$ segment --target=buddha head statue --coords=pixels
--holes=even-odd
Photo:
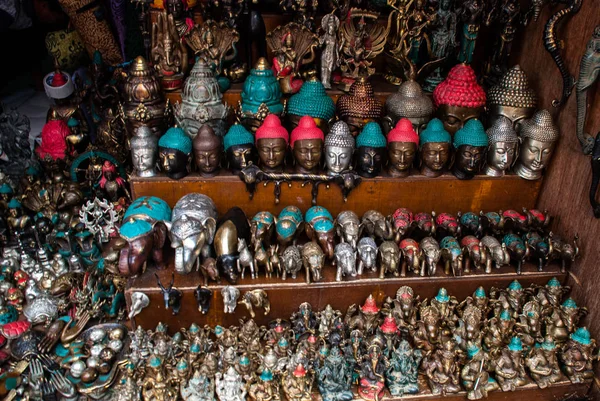
[[[239,173],[243,168],[256,163],[257,159],[256,149],[254,145],[254,136],[243,126],[237,123],[232,125],[224,138],[223,142],[230,170],[235,174]]]
[[[158,142],[156,137],[148,126],[141,126],[136,129],[135,133],[131,139],[130,143],[132,162],[135,174],[140,177],[152,177],[156,175],[156,164],[158,157]]]
[[[314,173],[319,167],[321,161],[324,138],[324,134],[316,125],[313,119],[309,116],[305,116],[300,119],[298,126],[292,131],[290,143],[296,165],[295,170],[300,173]]]
[[[338,121],[332,125],[331,129],[325,138],[325,142],[324,146],[325,150],[325,163],[328,174],[338,174],[352,168],[352,159],[355,148],[355,140],[351,133],[348,125],[343,121]]]
[[[279,117],[274,114],[269,114],[265,119],[263,123],[257,130],[255,136],[255,142],[258,153],[260,164],[264,171],[271,172],[279,172],[283,170],[286,152],[288,147],[289,135],[287,131],[281,124]]]
[[[554,123],[552,118],[548,110],[539,110],[529,119],[524,120],[521,124],[519,133],[521,138],[521,142],[519,150],[519,157],[514,171],[522,178],[530,180],[535,180],[541,178],[543,171],[548,165],[560,135],[559,129]]]
[[[418,133],[422,131],[431,118],[434,110],[431,98],[424,93],[420,85],[413,79],[409,79],[401,84],[397,92],[388,97],[385,104],[386,114],[384,118],[384,129],[387,133],[396,125],[399,120],[405,118],[409,120],[413,126],[414,130]]]
[[[526,75],[519,65],[515,65],[502,76],[499,82],[488,91],[487,104],[489,122],[492,126],[496,120],[501,117],[508,118],[512,123],[516,131],[522,120],[532,116],[537,106],[537,97],[535,92],[530,86]]]
[[[192,141],[188,135],[179,127],[168,128],[166,133],[160,137],[158,143],[160,164],[162,171],[166,173],[171,179],[180,179],[184,177],[188,174],[188,170],[192,148]]]
[[[313,75],[307,81],[303,83],[298,93],[295,94],[290,97],[287,106],[287,111],[286,116],[288,124],[288,128],[291,130],[297,126],[300,119],[304,116],[308,116],[312,117],[317,125],[321,130],[326,131],[328,126],[328,122],[335,116],[335,104],[332,98],[328,96],[325,88],[321,82]]]
[[[452,169],[453,174],[460,179],[470,179],[479,172],[484,160],[484,155],[488,145],[488,138],[480,121],[476,119],[472,119],[467,121],[463,127],[456,132],[453,139],[453,145],[455,150],[454,159],[454,163]]]
[[[436,87],[433,93],[433,97],[434,103],[437,109],[436,113],[438,118],[442,121],[446,130],[453,136],[470,119],[479,118],[486,102],[486,96],[482,87],[478,84],[474,71],[469,65],[463,64],[458,64],[452,68],[448,74],[447,78]]]
[[[416,155],[419,144],[419,137],[415,131],[413,123],[407,118],[403,118],[398,121],[396,125],[388,134],[387,139],[388,161],[388,173],[393,177],[405,177],[409,175]]]
[[[518,143],[518,137],[514,128],[511,120],[503,116],[498,116],[494,121],[490,128],[486,132],[488,139],[488,147],[486,161],[485,174],[493,177],[503,176],[511,167],[516,158],[517,147]]]
[[[370,122],[366,124],[356,140],[357,153],[356,158],[356,169],[359,175],[369,178],[378,176],[381,172],[385,160],[386,152],[386,139],[382,132],[380,125],[375,122]]]
[[[193,148],[196,167],[201,176],[212,177],[219,173],[222,151],[223,150],[221,137],[217,136],[211,126],[207,124],[203,124],[199,129],[197,134],[194,139],[192,144]]]
[[[381,118],[383,111],[383,107],[379,100],[375,97],[373,88],[366,78],[362,77],[353,83],[349,90],[349,93],[340,96],[336,104],[337,114],[340,120],[344,121],[349,125],[351,134],[356,137],[365,124],[371,121],[377,121]]]
[[[419,136],[420,147],[419,151],[420,155],[421,166],[420,170],[421,174],[430,177],[438,177],[443,173],[450,159],[451,145],[452,139],[450,135],[445,129],[441,120],[434,118],[428,123],[426,127]]]
[[[283,113],[284,106],[281,102],[282,93],[277,79],[266,58],[262,57],[258,59],[254,68],[251,70],[244,83],[241,95],[241,104],[240,113],[243,125],[253,132],[260,126],[266,115],[270,113],[280,115]]]

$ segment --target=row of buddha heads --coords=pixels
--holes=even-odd
[[[452,136],[445,128],[441,120],[435,118],[428,122],[423,130],[418,134],[410,120],[403,118],[385,136],[378,122],[367,122],[355,139],[346,121],[336,121],[326,135],[316,124],[312,117],[304,116],[290,134],[276,114],[269,114],[254,135],[240,124],[233,124],[223,138],[217,135],[209,125],[202,125],[193,139],[179,127],[171,128],[157,139],[147,127],[139,127],[131,141],[132,160],[136,174],[143,177],[155,176],[158,157],[160,169],[172,179],[184,178],[190,172],[193,159],[197,173],[203,176],[214,176],[220,171],[224,154],[229,168],[234,174],[251,164],[258,164],[265,173],[291,172],[307,174],[327,173],[333,175],[354,169],[361,176],[371,178],[384,173],[394,177],[407,177],[414,166],[418,166],[421,174],[430,177],[440,176],[449,168],[458,179],[469,179],[481,171],[490,176],[502,176],[514,166],[514,171],[526,180],[540,178],[551,157],[559,132],[547,110],[539,110],[531,118],[521,121],[518,135],[511,121],[505,117],[498,117],[486,131],[478,119],[470,119]]]

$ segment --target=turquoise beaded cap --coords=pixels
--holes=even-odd
[[[523,349],[522,342],[520,338],[515,336],[516,337],[512,337],[508,346],[509,350],[518,352],[519,351],[523,351]]]
[[[454,136],[454,141],[453,145],[457,150],[460,146],[467,145],[477,147],[488,147],[488,137],[485,131],[483,126],[480,121],[476,119],[471,119],[473,120],[468,120],[462,128],[458,130]]]
[[[332,221],[333,221],[333,218],[330,212],[326,209],[320,206],[314,206],[307,210],[305,214],[305,221],[310,223],[313,219],[318,218],[326,218]]]
[[[452,139],[449,133],[445,130],[442,121],[434,117],[427,125],[426,129],[421,132],[419,136],[420,143],[421,147],[426,143],[451,143]]]
[[[335,102],[327,94],[323,85],[319,80],[305,82],[297,93],[289,98],[287,113],[299,116],[308,116],[328,120],[334,116],[335,112]]]
[[[360,134],[358,136],[356,142],[356,147],[364,147],[381,148],[385,148],[387,144],[386,139],[382,132],[381,128],[378,123],[374,122],[368,122],[364,127]]]
[[[178,127],[174,127],[169,129],[158,141],[158,146],[164,148],[174,149],[178,150],[187,155],[191,154],[192,146],[192,141],[190,137],[186,134],[185,134],[184,130]]]
[[[575,332],[570,335],[571,340],[575,341],[583,345],[590,345],[591,343],[591,339],[590,332],[584,327],[579,327]]]
[[[223,140],[224,150],[227,151],[230,147],[234,146],[247,145],[254,145],[254,137],[246,128],[239,124],[234,124],[229,130],[225,136]]]
[[[12,188],[9,184],[5,183],[3,183],[0,187],[0,194],[12,194],[13,192]]]

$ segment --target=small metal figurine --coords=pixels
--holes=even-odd
[[[253,319],[255,315],[253,307],[260,308],[264,308],[264,315],[269,314],[270,310],[270,303],[266,291],[259,289],[258,289],[245,292],[241,300],[237,303],[244,305]]]
[[[234,313],[235,309],[237,305],[237,300],[240,295],[240,291],[236,288],[232,286],[225,286],[221,291],[223,298],[224,309],[224,313]]]
[[[130,140],[131,156],[134,173],[140,177],[152,177],[156,175],[156,165],[158,157],[158,139],[147,126],[139,126]]]
[[[193,25],[193,21],[187,15],[186,10],[186,6],[192,6],[188,3],[185,3],[181,0],[165,0],[165,6],[166,10],[169,16],[172,16],[175,24],[175,28],[177,32],[180,39],[182,39],[187,36],[191,29]]]
[[[316,125],[314,121],[311,117],[306,116],[301,118],[298,126],[292,131],[290,139],[290,145],[293,151],[296,166],[295,167],[296,172],[303,173],[308,173],[315,172],[319,167],[321,160],[324,140],[325,138],[323,132]]]
[[[461,19],[463,23],[461,40],[460,41],[460,50],[458,56],[458,61],[469,64],[472,62],[473,55],[480,27],[483,17],[485,2],[480,0],[466,0],[458,10],[458,15]]]
[[[380,309],[377,305],[371,293],[363,305],[359,307],[355,304],[350,305],[347,310],[344,318],[344,322],[350,331],[357,329],[367,334],[371,334],[380,326],[381,322],[379,315]]]
[[[386,383],[392,397],[402,397],[406,394],[417,394],[419,391],[418,376],[418,368],[422,359],[422,354],[421,350],[412,348],[408,341],[403,339],[392,352],[389,366],[386,372]]]
[[[501,354],[493,363],[496,377],[503,391],[513,391],[518,387],[522,386],[528,383],[528,377],[525,371],[525,365],[523,355],[524,351],[520,337],[512,337],[509,344],[501,350]]]
[[[237,174],[243,169],[251,165],[256,163],[258,158],[256,149],[254,145],[254,136],[243,126],[236,123],[230,127],[228,132],[223,139],[224,151],[226,152],[229,168],[233,174]]]
[[[443,82],[439,84],[433,92],[433,99],[437,110],[436,115],[443,121],[445,129],[453,136],[469,119],[479,118],[486,103],[486,95],[483,89],[477,82],[477,78],[472,68],[465,64],[458,64],[452,68]]]
[[[426,274],[430,276],[434,276],[436,272],[437,265],[442,255],[441,254],[439,243],[432,237],[425,237],[420,241],[419,246],[422,252],[421,259],[420,275],[425,276]]]
[[[311,394],[314,377],[312,373],[306,370],[302,364],[299,364],[294,367],[290,366],[283,374],[282,379],[282,389],[288,401],[311,401]]]
[[[190,157],[192,150],[192,140],[181,128],[175,127],[168,130],[158,141],[160,166],[163,172],[167,174],[169,178],[178,180],[186,176],[189,171]]]
[[[300,119],[304,116],[309,116],[313,118],[317,126],[325,132],[328,131],[330,121],[334,120],[335,112],[335,104],[332,98],[328,96],[324,84],[318,81],[315,70],[308,70],[306,80],[298,92],[290,97],[287,104],[286,119],[289,129],[292,130],[297,127]]]
[[[457,21],[457,15],[452,6],[452,0],[440,0],[435,20],[431,24],[432,29],[431,38],[432,43],[431,54],[434,59],[441,60],[447,59],[454,51],[457,45],[456,41]],[[426,79],[424,89],[432,93],[443,80],[441,67],[437,67],[431,75]]]
[[[254,379],[248,386],[248,395],[252,401],[280,401],[281,398],[280,393],[280,387],[278,382],[274,380],[274,376],[270,369],[265,368],[260,375],[254,377]]]
[[[322,278],[322,270],[324,266],[325,262],[325,256],[320,246],[314,242],[308,242],[303,246],[302,251],[302,256],[303,264],[305,269],[306,279],[308,285],[311,281],[311,275],[312,277],[312,282],[319,282]]]
[[[355,148],[355,138],[351,135],[349,127],[344,121],[338,121],[333,124],[330,131],[325,137],[324,146],[326,167],[329,174],[338,174],[352,168],[352,159]]]
[[[203,286],[198,286],[194,292],[195,297],[198,305],[198,309],[202,314],[206,314],[210,308],[211,301],[212,299],[213,293],[210,289],[201,287]]]
[[[567,340],[569,335],[575,331],[579,322],[587,313],[587,309],[579,307],[572,298],[568,298],[559,306],[552,307],[550,314],[547,316],[546,329],[547,333],[551,335],[557,343],[563,343]]]
[[[487,107],[491,126],[502,116],[509,119],[513,125],[514,129],[518,131],[522,120],[532,116],[537,107],[537,96],[534,90],[530,86],[526,75],[519,65],[515,65],[505,73],[501,77],[500,81],[489,90],[487,96]]]
[[[367,352],[360,363],[360,374],[358,389],[358,393],[361,398],[368,401],[382,399],[385,386],[385,373],[389,365],[387,358],[382,353],[381,345],[374,341],[368,347]]]
[[[361,218],[361,224],[364,231],[367,235],[376,239],[387,240],[391,240],[394,236],[394,230],[391,221],[379,211],[373,210],[367,210]]]
[[[470,400],[478,400],[483,398],[487,398],[489,392],[494,391],[499,389],[498,383],[491,377],[487,370],[490,361],[489,354],[482,350],[478,344],[471,344],[467,351],[469,359],[462,368],[461,373],[461,377],[463,385],[467,391],[467,398]]]
[[[246,393],[246,387],[242,378],[232,365],[227,370],[225,374],[218,372],[216,374],[215,383],[216,393],[221,401],[245,401]]]
[[[357,247],[359,259],[358,264],[358,274],[360,275],[366,270],[372,272],[376,272],[377,265],[377,261],[378,249],[374,239],[370,237],[364,237],[359,240]]]
[[[504,176],[514,163],[516,156],[518,141],[518,137],[513,127],[511,120],[503,116],[498,116],[486,132],[489,142],[487,152],[487,158],[485,166],[485,174],[489,176],[496,177]]]
[[[445,265],[444,270],[446,275],[450,275],[451,273],[455,276],[461,276],[463,271],[463,261],[464,255],[462,254],[462,250],[459,243],[453,236],[448,236],[443,238],[440,242],[440,246],[442,253],[442,257]]]
[[[353,248],[356,248],[359,237],[360,231],[360,221],[358,215],[351,211],[343,211],[338,214],[335,220],[336,233],[340,240],[340,242],[346,242],[350,244]]]
[[[233,207],[218,220],[218,227],[214,239],[214,246],[217,258],[217,265],[220,271],[230,283],[235,284],[240,273],[240,266],[238,262],[239,254],[238,245],[239,239],[243,239],[247,245],[250,241],[250,227],[245,213],[238,207]]]
[[[536,180],[541,178],[544,170],[548,165],[560,133],[558,128],[553,121],[552,117],[548,110],[540,110],[533,115],[533,117],[524,121],[521,126],[520,134],[522,141],[519,147],[519,157],[514,170],[520,177],[529,180]]]
[[[180,394],[184,401],[215,401],[214,390],[215,392],[214,382],[203,374],[197,369],[187,383],[181,381],[180,388]]]
[[[321,21],[321,26],[323,33],[319,38],[320,45],[325,47],[321,53],[321,80],[324,87],[331,90],[331,77],[334,70],[340,65],[339,44],[337,35],[340,24],[339,18],[335,14],[331,13],[324,16]]]
[[[299,247],[295,245],[287,246],[280,256],[281,260],[282,280],[286,280],[288,275],[295,279],[298,272],[302,270],[303,264],[301,252]]]
[[[559,352],[559,358],[563,365],[563,370],[571,382],[575,384],[584,382],[595,377],[592,369],[593,353],[596,346],[596,341],[591,338],[589,331],[584,326],[577,329],[574,333],[570,335],[569,339],[563,348]]]
[[[279,117],[274,114],[269,114],[255,133],[256,145],[261,166],[264,172],[282,172],[284,166],[285,158],[289,140],[289,135],[287,131],[281,124]]]
[[[349,125],[350,131],[355,138],[368,122],[378,122],[383,113],[383,106],[374,94],[374,90],[371,84],[366,77],[361,77],[354,82],[350,88],[348,93],[339,97],[336,104],[336,113],[340,120],[344,121]]]
[[[300,0],[279,0],[279,6],[284,13],[292,13],[294,21],[299,24],[304,26],[311,31],[315,31],[316,27],[315,26],[314,18],[316,14],[318,6],[319,5],[317,0],[306,1]]]
[[[212,69],[204,60],[199,59],[195,64],[185,82],[181,96],[182,102],[175,104],[174,111],[175,120],[180,127],[193,139],[199,131],[199,129],[202,125],[207,124],[211,126],[218,137],[224,137],[226,130],[226,121],[230,111],[229,107],[223,104],[222,97],[218,82]]]
[[[356,159],[356,169],[359,175],[369,178],[375,177],[379,175],[385,162],[386,150],[386,137],[384,136],[378,123],[374,122],[369,122],[364,127],[356,140],[356,146],[357,150]]]
[[[585,133],[585,126],[588,106],[587,105],[588,91],[598,82],[600,75],[600,25],[598,25],[587,44],[586,50],[581,59],[579,75],[576,83],[577,115],[577,137],[581,145],[584,154],[592,154],[592,150],[594,146],[594,140],[589,134]]]
[[[450,394],[460,392],[460,369],[458,365],[456,345],[455,341],[451,338],[447,338],[442,341],[441,347],[437,349],[432,353],[425,356],[422,363],[422,367],[425,373],[430,388],[433,395]]]
[[[318,206],[312,206],[305,214],[304,219],[306,223],[306,233],[309,239],[319,244],[327,258],[330,260],[334,258],[335,230],[333,218],[328,209]]]
[[[484,154],[488,146],[488,138],[480,121],[476,119],[472,119],[467,121],[463,127],[457,131],[452,142],[455,149],[455,160],[452,169],[453,174],[460,180],[472,179],[474,175],[478,173],[484,161]]]
[[[353,399],[351,388],[353,372],[345,360],[343,355],[338,347],[333,347],[323,362],[323,366],[316,369],[316,377],[319,390],[324,401],[349,401]]]
[[[131,295],[131,302],[130,311],[128,317],[129,319],[133,319],[137,315],[146,307],[148,306],[150,302],[149,297],[145,293],[141,292],[133,292]]]
[[[548,235],[548,241],[551,249],[549,255],[549,260],[560,260],[561,266],[561,272],[566,272],[567,269],[579,254],[580,249],[577,243],[579,238],[577,234],[574,236],[573,245],[567,242],[550,232]]]
[[[267,43],[275,56],[273,59],[273,67],[276,73],[283,93],[288,94],[298,92],[303,83],[302,79],[298,79],[301,67],[313,61],[315,57],[315,50],[319,42],[318,37],[305,26],[291,22],[285,25],[279,26],[267,34]]]
[[[296,241],[296,235],[299,235],[304,229],[304,220],[302,212],[297,206],[286,206],[279,214],[276,223],[276,234],[277,240],[281,247],[284,248],[289,244]]]
[[[558,359],[558,350],[551,336],[546,336],[544,341],[535,345],[526,357],[525,362],[531,377],[538,385],[542,389],[546,388],[559,381],[563,378]]]
[[[201,176],[206,177],[212,177],[218,174],[220,168],[221,156],[223,152],[222,137],[217,136],[212,128],[207,124],[203,124],[200,128],[192,143],[195,164],[197,169]]]
[[[217,215],[216,207],[212,199],[205,195],[196,193],[192,193],[182,197],[175,205],[172,212],[172,219],[169,225],[169,235],[171,242],[171,247],[175,249],[175,258],[174,263],[175,271],[181,274],[187,274],[200,266],[200,256],[203,251],[207,251],[204,248],[211,245],[215,236]]]
[[[380,266],[381,266],[379,278],[384,279],[386,273],[392,273],[396,277],[400,276],[401,272],[400,270],[401,260],[401,253],[399,248],[395,241],[385,241],[378,247],[378,252],[380,256]]]
[[[410,174],[411,168],[414,163],[419,145],[419,137],[415,131],[410,121],[406,118],[401,118],[394,128],[387,134],[388,166],[388,174],[393,177],[406,177]]]
[[[420,171],[422,175],[429,177],[437,177],[442,175],[450,159],[451,136],[444,128],[443,124],[439,119],[435,118],[428,123],[426,129],[420,134],[420,150],[419,148],[421,166]]]
[[[182,292],[175,288],[173,288],[174,280],[174,274],[172,277],[169,287],[165,288],[162,284],[158,275],[155,273],[158,285],[160,288],[163,295],[165,309],[171,308],[173,311],[173,315],[177,315],[181,307]]]
[[[157,22],[152,25],[152,42],[151,59],[154,67],[160,77],[163,89],[167,91],[175,90],[181,88],[183,84],[183,80],[188,67],[188,57],[187,48],[180,38],[173,15],[168,15],[166,10],[161,10],[157,16]]]

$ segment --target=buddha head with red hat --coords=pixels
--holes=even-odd
[[[445,129],[453,136],[468,120],[480,117],[486,103],[486,96],[482,87],[477,83],[477,79],[474,71],[469,65],[463,64],[458,64],[452,68],[448,74],[447,78],[436,87],[433,93],[433,99],[437,110],[436,112],[439,119],[442,120]]]
[[[255,142],[261,166],[266,172],[279,172],[283,170],[286,152],[288,147],[289,135],[287,131],[282,125],[278,116],[274,114],[269,114],[265,119],[261,126],[257,130],[255,136]]]
[[[405,177],[409,175],[416,156],[419,143],[419,137],[415,130],[411,121],[406,118],[401,118],[394,128],[388,134],[387,138],[388,148],[388,158],[389,162],[388,169],[388,173],[393,177]]]
[[[300,119],[299,124],[292,132],[290,144],[292,148],[296,166],[296,172],[303,173],[313,173],[318,169],[321,162],[324,139],[324,134],[316,125],[315,121],[310,116],[305,116]]]

